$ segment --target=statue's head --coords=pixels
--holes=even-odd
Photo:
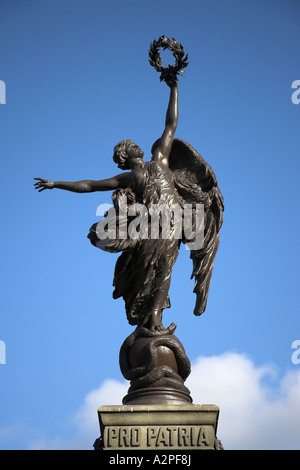
[[[133,168],[135,161],[143,159],[144,153],[136,143],[133,140],[127,139],[118,143],[114,148],[113,160],[122,170],[131,169]]]

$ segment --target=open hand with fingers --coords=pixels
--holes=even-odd
[[[46,189],[53,189],[54,187],[54,182],[50,181],[46,179],[40,178],[34,178],[34,180],[38,180],[38,182],[34,184],[36,190],[37,188],[39,192],[40,192]]]

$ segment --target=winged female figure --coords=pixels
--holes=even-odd
[[[200,249],[191,249],[190,256],[193,262],[193,270],[192,275],[195,279],[194,291],[196,295],[195,315],[201,315],[206,308],[207,299],[215,258],[219,244],[219,231],[222,225],[224,205],[222,196],[213,170],[190,144],[174,137],[178,122],[178,81],[176,75],[170,74],[163,78],[171,90],[166,114],[165,125],[162,135],[152,146],[152,156],[150,161],[143,161],[144,154],[140,147],[131,140],[127,139],[120,142],[114,148],[113,159],[120,169],[127,170],[108,179],[68,182],[58,181],[54,182],[37,177],[35,186],[39,191],[56,188],[81,193],[100,191],[113,191],[112,198],[117,215],[121,212],[124,195],[131,204],[141,204],[151,212],[151,207],[162,204],[171,209],[176,206],[203,204],[204,210],[204,239]],[[165,238],[160,235],[154,238],[120,238],[118,229],[116,238],[99,238],[96,223],[91,227],[88,236],[92,244],[102,250],[121,254],[116,263],[113,283],[114,289],[113,298],[123,297],[128,321],[132,325],[142,326],[152,331],[163,330],[162,313],[164,309],[170,307],[169,293],[172,269],[177,258],[181,243],[187,243],[184,238],[179,239],[175,234],[177,228],[175,222],[171,220],[169,237]]]

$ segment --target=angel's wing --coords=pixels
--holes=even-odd
[[[219,232],[223,222],[223,218],[224,204],[222,195],[217,183],[216,176],[212,169],[196,150],[191,145],[184,141],[176,138],[173,143],[172,150],[169,159],[169,165],[174,175],[174,181],[177,189],[184,202],[193,204],[201,202],[204,206],[204,241],[201,249],[197,250],[191,250],[190,257],[193,262],[193,270],[191,278],[195,278],[194,292],[196,295],[196,303],[194,311],[194,315],[200,315],[205,311],[207,302],[208,294],[216,255],[219,245]],[[158,140],[153,145],[153,149],[158,144]]]

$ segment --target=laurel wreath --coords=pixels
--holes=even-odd
[[[182,45],[176,39],[172,38],[172,40],[164,36],[160,36],[159,40],[155,40],[150,44],[149,53],[149,63],[154,67],[156,71],[160,72],[160,81],[164,81],[170,86],[177,83],[177,75],[184,76],[184,69],[188,64],[188,54],[185,55],[184,49]],[[175,64],[164,67],[162,61],[159,51],[160,47],[164,50],[168,49],[172,52],[175,59]]]

